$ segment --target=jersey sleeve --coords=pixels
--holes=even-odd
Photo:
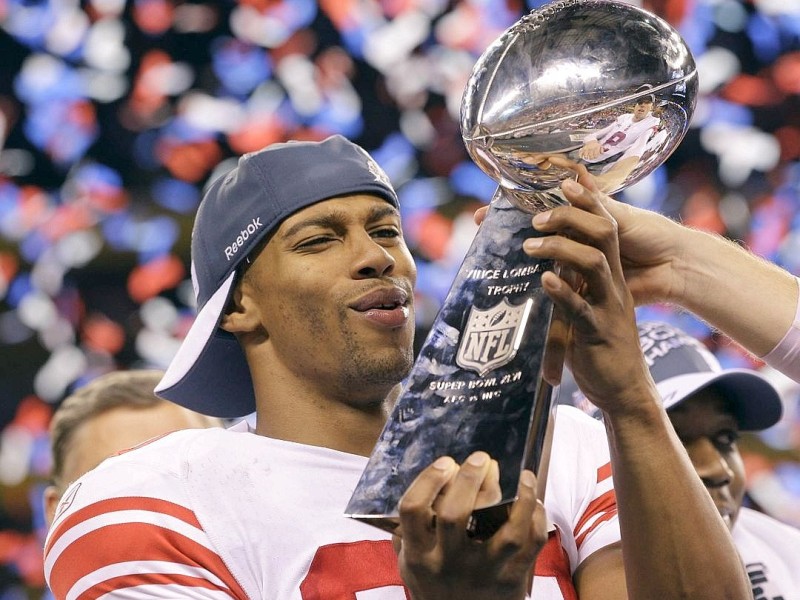
[[[59,504],[57,516],[48,533],[44,551],[45,576],[56,599],[99,598],[108,594],[120,599],[179,598],[200,599],[244,599],[248,597],[219,556],[188,502],[183,483],[184,476],[180,448],[181,437],[189,437],[197,433],[186,431],[173,434],[130,452],[107,460],[70,486]]]
[[[569,555],[573,572],[582,561],[597,550],[620,541],[620,533],[610,459],[605,429],[601,423],[571,406],[558,406],[556,424],[550,463],[545,502],[550,517],[562,533],[561,543]]]

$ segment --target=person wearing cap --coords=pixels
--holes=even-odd
[[[65,494],[45,545],[45,573],[56,598],[89,596],[313,599],[520,599],[531,589],[537,599],[676,598],[747,598],[747,580],[729,536],[701,484],[673,485],[691,474],[685,453],[667,423],[637,343],[633,308],[614,245],[600,246],[596,232],[611,226],[601,203],[580,203],[598,221],[552,255],[586,278],[586,297],[574,293],[552,272],[542,275],[542,286],[575,325],[568,353],[574,370],[606,412],[614,450],[610,455],[603,427],[576,410],[559,411],[544,505],[536,499],[536,476],[525,470],[507,521],[487,541],[470,537],[466,525],[473,511],[499,498],[498,465],[484,452],[473,453],[461,465],[441,456],[412,483],[400,501],[396,549],[385,531],[345,517],[343,512],[412,361],[415,266],[402,237],[397,197],[382,169],[361,148],[337,135],[320,142],[288,142],[241,157],[237,167],[211,184],[197,213],[192,239],[192,278],[200,311],[156,391],[162,396],[205,413],[232,419],[257,411],[254,429],[244,421],[229,430],[180,431],[108,460],[73,484]],[[566,197],[580,201],[580,184],[564,183]],[[658,458],[640,451],[643,444],[662,448]]]
[[[738,368],[723,369],[717,359],[700,341],[666,322],[641,322],[638,327],[641,347],[671,423],[686,449],[696,472],[708,491],[725,523],[729,527],[752,584],[754,598],[775,599],[800,598],[800,531],[758,511],[742,506],[746,487],[744,465],[736,443],[740,431],[761,431],[777,423],[781,418],[783,407],[779,392],[769,380],[755,370]],[[565,383],[564,400],[595,416],[598,411],[570,381]]]
[[[655,95],[647,92],[653,86],[646,85],[636,89],[637,96],[631,111],[621,114],[609,124],[598,130],[587,133],[582,141],[582,147],[577,150],[577,157],[594,166],[591,169],[600,190],[610,193],[617,190],[636,166],[646,151],[648,142],[660,125],[660,119],[652,114],[655,103]]]

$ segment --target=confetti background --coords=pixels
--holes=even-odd
[[[194,317],[187,265],[192,217],[205,184],[241,154],[287,138],[319,139],[333,133],[345,134],[371,151],[399,189],[408,241],[419,263],[418,315],[422,331],[432,321],[475,231],[471,213],[489,199],[495,185],[468,161],[457,126],[461,94],[475,59],[503,30],[541,2],[516,0],[238,0],[181,2],[176,0],[0,0],[0,600],[43,597],[40,551],[44,528],[40,499],[50,465],[46,429],[52,411],[66,394],[99,374],[118,368],[165,367]],[[623,199],[741,241],[764,257],[800,274],[800,0],[652,0],[643,4],[677,26],[689,44],[699,65],[701,94],[690,133],[666,165],[623,194]],[[764,434],[744,439],[752,502],[785,522],[800,525],[800,424],[796,385],[768,371],[785,396],[788,417]],[[725,365],[761,367],[735,345],[690,316],[659,306],[641,309],[641,318],[669,320],[706,341]]]

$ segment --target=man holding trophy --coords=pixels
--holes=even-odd
[[[202,306],[195,331],[212,335],[201,350],[193,345],[203,338],[188,337],[193,370],[182,352],[173,364],[185,374],[177,386],[183,402],[226,416],[244,413],[251,401],[259,414],[256,431],[198,430],[177,432],[106,462],[68,488],[47,541],[47,578],[58,599],[83,591],[111,592],[115,597],[339,598],[366,589],[383,598],[404,597],[403,583],[414,598],[524,598],[538,556],[550,569],[565,563],[570,589],[552,572],[534,577],[533,598],[737,597],[742,574],[725,529],[703,489],[693,490],[688,470],[691,469],[662,414],[639,350],[632,307],[611,233],[615,226],[595,194],[575,182],[564,182],[564,193],[587,217],[582,243],[563,239],[563,247],[550,249],[564,263],[586,276],[585,297],[574,292],[551,272],[541,278],[547,291],[572,316],[576,334],[568,351],[583,386],[608,413],[625,561],[617,543],[601,547],[574,566],[565,547],[574,547],[573,530],[550,532],[543,506],[535,499],[535,476],[525,471],[509,520],[488,541],[469,536],[466,528],[471,513],[481,503],[499,497],[498,477],[488,456],[477,452],[460,465],[441,457],[416,479],[400,506],[399,570],[388,533],[342,516],[343,505],[366,462],[401,376],[410,366],[414,273],[390,190],[374,164],[357,148],[336,137],[321,144],[289,143],[246,158],[238,169],[212,187],[198,218],[196,244],[210,242],[207,258],[225,264],[225,247],[197,234],[218,230],[224,242],[231,228],[223,227],[231,206],[265,204],[261,180],[253,180],[252,160],[281,158],[312,173],[325,163],[324,181],[310,180],[336,191],[333,181],[365,192],[316,202],[285,217],[265,238],[242,246],[236,265],[247,270],[233,287],[234,271]],[[550,489],[595,485],[576,481],[577,472],[550,471]],[[613,522],[614,488],[608,487],[604,500],[611,506],[600,524],[574,524],[596,531]],[[581,424],[565,448],[597,437],[597,431]],[[202,295],[211,277],[196,264]],[[219,331],[205,307],[224,313]],[[271,227],[264,216],[245,221]],[[241,359],[231,352],[241,343]],[[224,192],[227,203],[214,204]]]
[[[639,348],[632,296],[624,280],[615,223],[585,166],[574,166],[578,181],[566,180],[547,189],[544,200],[567,201],[575,211],[568,230],[553,222],[553,237],[529,239],[529,226],[507,237],[512,252],[556,262],[582,282],[534,264],[508,265],[513,278],[527,278],[536,285],[499,286],[492,298],[497,311],[475,312],[474,345],[433,367],[469,375],[436,379],[429,388],[448,402],[430,407],[407,404],[400,385],[412,367],[415,267],[402,236],[397,197],[384,172],[362,149],[337,135],[323,141],[280,143],[241,158],[237,167],[211,184],[196,216],[192,247],[192,272],[200,313],[156,392],[203,413],[230,418],[258,412],[255,430],[243,421],[230,430],[178,431],[109,460],[68,487],[45,545],[45,571],[55,597],[349,599],[468,600],[670,598],[749,598],[748,581],[726,528],[695,474],[665,415]],[[524,403],[528,380],[544,393],[532,400],[548,409],[550,381],[538,387],[544,352],[532,352],[539,364],[532,377],[519,367],[494,378],[493,370],[507,368],[527,346],[526,319],[548,322],[547,302],[557,307],[570,327],[562,349],[583,391],[606,413],[608,441],[600,424],[567,411],[538,440],[535,455],[552,445],[552,461],[532,460],[525,435],[533,408],[522,409],[524,432],[507,435],[511,457],[469,447],[480,436],[464,417],[463,439],[418,426],[421,413],[439,416],[470,403],[470,384],[482,407],[492,407],[510,389],[514,406]],[[370,525],[344,515],[347,499],[370,472],[367,456],[396,423],[410,423],[425,443],[423,461],[398,499],[388,490],[389,511]],[[556,4],[556,11],[584,5],[601,15],[618,15],[623,5],[569,1]],[[496,269],[479,269],[469,277],[476,300]],[[504,516],[483,530],[475,526],[483,509],[500,505]],[[503,294],[541,289],[520,313]],[[532,219],[504,205],[504,216],[486,223]],[[507,417],[484,410],[490,430]],[[532,196],[518,189],[511,193],[525,203]],[[408,459],[413,451],[396,446],[392,450]],[[436,455],[430,447],[454,449]],[[521,333],[508,337],[501,327]]]

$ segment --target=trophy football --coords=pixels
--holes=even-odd
[[[346,509],[347,515],[390,531],[397,527],[398,501],[419,472],[440,456],[451,455],[459,464],[474,451],[484,450],[499,462],[502,498],[496,505],[477,508],[469,525],[472,536],[489,537],[504,520],[508,506],[515,500],[520,470],[531,469],[536,473],[543,499],[557,388],[564,357],[559,354],[568,325],[554,315],[553,305],[541,288],[541,273],[556,268],[552,261],[531,258],[522,251],[523,240],[540,235],[530,225],[533,214],[566,203],[559,183],[576,176],[575,165],[583,163],[605,193],[614,193],[646,176],[669,156],[686,133],[696,99],[697,77],[694,60],[683,39],[669,24],[645,10],[614,0],[563,0],[535,9],[503,33],[478,59],[462,99],[460,132],[474,162],[499,184],[486,214]]]

